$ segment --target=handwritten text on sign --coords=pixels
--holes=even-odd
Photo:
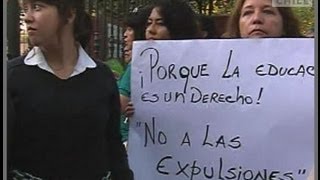
[[[170,179],[184,180],[227,179],[241,180],[262,179],[277,179],[282,180],[305,179],[313,165],[314,135],[313,123],[314,119],[314,39],[257,39],[243,40],[209,40],[141,42],[135,43],[133,53],[132,78],[132,98],[135,108],[135,115],[130,122],[129,141],[129,162],[137,180],[144,180],[151,179],[155,180]]]

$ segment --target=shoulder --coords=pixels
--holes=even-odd
[[[18,57],[17,57],[7,61],[7,69],[10,70],[21,66],[24,65],[24,60],[25,56],[20,56]]]
[[[9,60],[7,62],[7,79],[8,89],[10,89],[10,87],[17,86],[21,82],[25,81],[29,74],[25,74],[26,66],[28,66],[24,64],[24,56],[20,56]]]
[[[98,77],[96,82],[101,85],[100,88],[104,93],[109,92],[109,94],[118,95],[118,88],[115,76],[110,67],[101,61],[94,60],[97,66],[94,71],[96,72],[94,77]]]
[[[94,60],[94,61],[96,64],[98,69],[99,69],[103,70],[107,72],[111,72],[111,70],[107,65],[100,61]]]
[[[28,65],[25,65],[24,60],[25,56],[19,56],[21,57],[17,57],[7,61],[7,72],[8,78],[13,77],[14,77],[18,74],[20,74],[23,70],[21,69],[26,69],[24,68]]]
[[[97,65],[97,66],[96,68],[101,72],[104,74],[108,74],[106,75],[111,76],[115,79],[117,79],[115,74],[113,72],[111,68],[107,65],[101,61],[94,60],[94,61]]]
[[[131,64],[128,64],[125,70],[125,71],[122,76],[121,79],[124,79],[129,78],[130,80],[131,74]]]

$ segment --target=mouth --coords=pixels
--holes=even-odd
[[[127,49],[124,50],[124,55],[130,56],[129,55],[131,54],[131,50]]]
[[[256,29],[252,30],[249,34],[250,35],[267,35],[267,32],[264,31],[260,29]]]
[[[130,51],[128,50],[126,51],[124,51],[124,60],[126,61],[130,61],[132,56],[131,55]]]
[[[38,29],[31,27],[27,27],[27,31],[28,33],[33,32],[34,32]]]
[[[133,46],[132,42],[124,42],[124,50],[127,50],[132,49],[132,44]]]

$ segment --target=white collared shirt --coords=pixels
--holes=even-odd
[[[27,55],[24,60],[24,64],[32,66],[36,65],[40,68],[49,72],[53,74],[55,74],[51,67],[48,65],[46,60],[42,52],[39,47],[34,47]],[[73,72],[70,76],[69,78],[77,75],[85,71],[87,67],[88,68],[94,68],[97,66],[96,64],[83,49],[82,46],[79,46],[78,52],[79,50],[79,55],[77,63],[74,68]]]

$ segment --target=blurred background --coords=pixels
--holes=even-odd
[[[103,61],[112,67],[113,70],[118,71],[121,75],[123,68],[122,69],[123,59],[122,54],[123,42],[123,21],[134,8],[148,4],[152,0],[86,0],[86,10],[91,15],[94,27],[94,29],[89,46],[86,50],[94,59]],[[20,0],[7,0],[7,53],[8,59],[22,55],[28,52],[29,48],[28,39],[23,20],[23,14],[19,5]],[[224,31],[226,21],[236,0],[189,0],[196,13],[209,16],[215,25],[216,36],[221,35]],[[312,36],[314,31],[315,19],[314,7],[300,7],[296,8],[293,8],[301,23],[301,29],[303,33],[308,36]]]

